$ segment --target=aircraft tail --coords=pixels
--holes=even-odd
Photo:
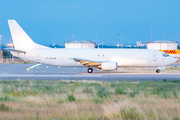
[[[35,43],[33,41],[20,26],[15,20],[8,20],[8,22],[11,34],[15,49],[20,50],[32,49],[37,48],[41,48],[46,46],[42,46]]]

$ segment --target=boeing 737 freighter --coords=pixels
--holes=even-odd
[[[15,56],[23,59],[49,65],[58,66],[62,66],[83,67],[88,67],[87,73],[91,73],[93,72],[93,68],[97,68],[101,70],[109,71],[113,70],[117,70],[118,67],[153,67],[157,68],[156,71],[158,74],[160,71],[159,67],[163,67],[172,64],[176,62],[176,59],[170,56],[166,53],[160,51],[143,49],[79,49],[61,48],[59,49],[55,48],[51,48],[41,45],[35,43],[26,33],[19,25],[15,20],[8,20],[8,22],[10,29],[11,34],[14,45],[14,49],[7,49]]]

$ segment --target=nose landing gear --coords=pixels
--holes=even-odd
[[[156,73],[160,73],[160,69],[158,69],[157,68]]]
[[[92,68],[88,68],[87,72],[90,73],[94,72],[93,71],[93,69]]]

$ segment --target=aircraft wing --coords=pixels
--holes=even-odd
[[[83,59],[76,58],[72,58],[72,60],[76,61],[76,62],[81,64],[85,66],[97,67],[101,65],[101,62],[99,61],[95,61]]]
[[[21,53],[26,53],[26,51],[18,50],[11,48],[5,48],[4,50],[16,52]]]

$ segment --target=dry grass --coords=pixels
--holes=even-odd
[[[39,98],[37,96],[37,101],[35,98],[30,100],[27,98],[22,101],[16,102],[0,102],[0,104],[5,103],[5,105],[11,108],[12,109],[8,112],[0,111],[0,118],[3,119],[19,119],[17,120],[24,119],[40,119],[44,120],[47,119],[47,120],[55,118],[58,119],[113,119],[160,119],[167,120],[176,118],[180,118],[180,101],[177,99],[166,99],[160,98],[156,96],[150,96],[147,98],[141,98],[137,96],[133,98],[130,98],[122,96],[114,96],[114,99],[117,99],[117,101],[108,100],[101,104],[96,104],[89,100],[73,102],[69,102],[59,103],[55,100],[53,101],[47,100],[43,100],[42,98],[42,102],[39,102]]]
[[[57,81],[11,81],[0,81],[0,105],[3,104],[9,108],[8,112],[0,109],[0,119],[7,120],[15,119],[18,120],[25,120],[23,119],[32,120],[51,120],[54,118],[58,120],[61,119],[84,119],[88,120],[103,119],[126,119],[133,120],[138,119],[167,120],[171,119],[178,120],[180,119],[180,96],[171,94],[168,92],[171,90],[179,91],[178,86],[180,84],[179,81],[171,82],[135,82],[119,82],[121,81],[113,82],[103,82],[99,81],[95,82],[89,81],[91,82],[85,81],[82,82],[78,81],[71,81],[67,82]],[[156,94],[151,94],[152,89],[158,90],[163,88],[163,86],[173,87],[167,90],[167,95],[162,96],[161,94],[166,94],[161,91]],[[29,93],[26,96],[25,92],[26,88],[29,90],[36,89],[40,90],[38,95],[36,92]],[[73,101],[68,101],[68,94],[73,94],[76,99]],[[125,92],[121,94],[115,87],[125,87]],[[8,89],[15,90],[19,90],[18,94],[7,91]],[[66,91],[57,92],[58,86],[61,87],[59,90],[66,88]],[[133,96],[129,94],[136,90],[136,94]],[[56,89],[48,88],[47,85],[52,86]],[[48,92],[42,86],[43,86],[49,90]],[[37,85],[41,85],[39,89]],[[5,100],[4,96],[8,96]],[[42,91],[46,91],[46,92],[42,93]],[[147,90],[147,92],[144,91]]]

